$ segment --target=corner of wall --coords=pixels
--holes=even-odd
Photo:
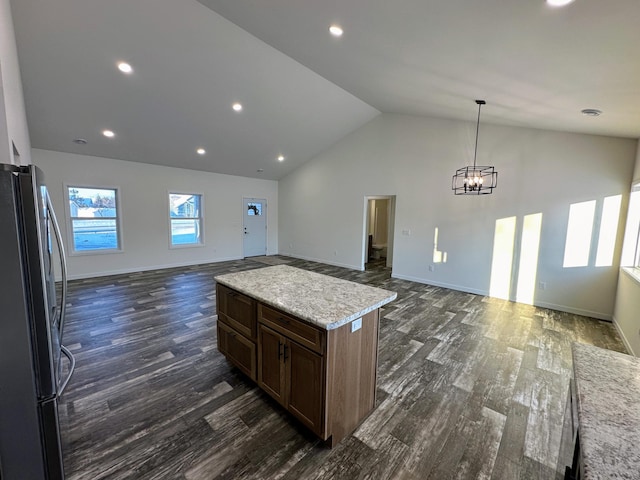
[[[640,352],[635,352],[631,344],[626,336],[624,331],[622,328],[614,315],[613,319],[613,323],[621,338],[628,352],[632,355],[636,357],[638,357]]]
[[[0,152],[3,158],[11,159],[11,163],[19,163],[26,164],[31,163],[31,147],[26,115],[25,105],[15,37],[11,7],[9,0],[0,0],[0,111]],[[19,160],[14,154],[14,144],[19,154]]]

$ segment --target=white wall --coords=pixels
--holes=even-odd
[[[633,177],[633,182],[631,183],[635,183],[640,182],[640,140],[639,140],[637,145],[636,158],[635,167]]]
[[[535,289],[534,304],[608,319],[612,318],[618,271],[618,260],[610,267],[562,268],[570,204],[596,199],[600,208],[604,197],[623,193],[625,206],[634,167],[636,140],[622,139],[481,124],[478,151],[478,165],[496,165],[499,175],[498,187],[494,194],[481,197],[454,196],[451,190],[451,178],[456,169],[473,163],[475,123],[391,114],[383,114],[280,181],[280,253],[360,269],[363,257],[364,195],[396,195],[393,276],[483,294],[489,294],[495,222],[500,218],[517,216],[517,235],[521,235],[524,215],[543,213],[536,285],[545,281],[546,290]],[[446,253],[447,263],[433,264],[434,229],[439,228],[438,250]],[[615,259],[619,258],[624,217],[621,213]],[[516,237],[513,258],[517,268],[520,251],[519,237]],[[515,284],[509,296],[515,299]],[[590,264],[594,263],[594,246]],[[597,227],[593,244],[597,243]]]
[[[33,162],[43,170],[59,221],[68,226],[67,210],[64,206],[64,185],[118,187],[121,205],[123,252],[119,253],[68,256],[68,267],[70,278],[79,278],[242,258],[243,254],[242,234],[243,197],[257,197],[267,199],[268,254],[276,254],[278,250],[278,187],[277,182],[159,166],[110,159],[33,149],[32,154]],[[204,194],[204,246],[169,249],[168,195],[169,191]],[[69,231],[63,227],[64,245],[69,252]]]
[[[619,279],[614,312],[614,321],[623,338],[628,349],[636,356],[640,356],[640,277],[637,270],[626,268],[619,271]],[[633,180],[630,185],[634,183],[640,182],[640,141],[638,141],[636,159]]]
[[[18,163],[27,164],[31,162],[30,142],[27,124],[17,51],[10,5],[10,0],[0,0],[0,75],[1,79],[0,92],[0,163]],[[14,143],[20,155],[19,163],[14,157],[13,145]]]
[[[633,275],[628,269],[620,269],[619,278],[614,317],[615,323],[623,338],[625,344],[632,354],[636,356],[640,356],[640,277]]]

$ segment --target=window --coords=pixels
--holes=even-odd
[[[169,193],[170,242],[171,246],[199,245],[203,243],[202,234],[202,195],[196,194]]]
[[[563,268],[578,267],[586,267],[589,263],[590,252],[592,240],[592,236],[596,205],[596,200],[570,204],[568,227],[565,246]]]
[[[262,214],[262,207],[263,207],[261,202],[251,202],[247,204],[247,209],[248,207],[247,214],[250,216],[261,216]]]
[[[621,260],[621,266],[626,267],[640,267],[640,183],[634,185],[630,196],[625,233],[623,244],[623,248]]]
[[[67,189],[73,252],[88,252],[120,250],[119,219],[119,209],[117,189],[109,188],[97,188],[73,186],[68,186]]]

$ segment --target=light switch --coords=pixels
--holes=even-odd
[[[359,319],[354,320],[351,325],[351,333],[352,333],[362,328],[362,318],[357,318]]]

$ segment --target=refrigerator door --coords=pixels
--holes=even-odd
[[[44,444],[44,450],[47,475],[47,480],[64,480],[64,473],[62,457],[57,406],[57,399],[50,399],[39,404],[39,411],[42,430],[42,440]]]
[[[55,282],[52,259],[52,248],[47,205],[47,193],[42,172],[35,166],[23,167],[19,180],[20,200],[23,237],[23,248],[26,259],[25,269],[28,280],[26,287],[31,297],[31,321],[34,363],[38,393],[38,397],[43,400],[56,396],[58,386],[58,376],[60,361],[60,340],[55,318],[57,309],[56,302]]]
[[[21,167],[0,164],[0,438],[0,480],[21,479],[56,480],[64,478],[57,410],[58,379],[61,360],[60,330],[62,325],[62,305],[57,301],[53,262],[54,258],[48,195],[41,170],[34,166]]]
[[[17,172],[0,166],[0,286],[0,388],[0,451],[1,477],[6,480],[28,478],[38,479],[45,478],[44,456],[41,447],[41,428],[33,353],[31,321],[32,306],[28,287],[29,279],[25,267],[27,261],[22,241],[23,221],[18,213],[21,208]]]

